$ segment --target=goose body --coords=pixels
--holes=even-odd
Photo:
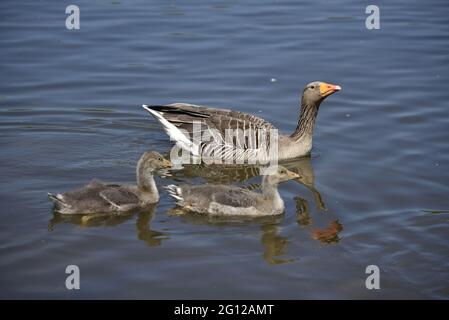
[[[153,176],[153,172],[158,169],[170,167],[171,163],[156,152],[145,152],[139,160],[136,169],[137,185],[130,185],[108,184],[95,179],[85,186],[76,190],[54,195],[50,193],[48,194],[49,198],[55,205],[55,211],[64,214],[114,213],[124,212],[151,204],[159,201],[159,194]]]
[[[226,185],[209,184],[199,185],[170,185],[166,187],[170,195],[177,200],[177,205],[183,209],[195,212],[212,215],[253,216],[265,216],[282,214],[284,210],[284,203],[278,191],[278,183],[299,177],[299,175],[284,168],[285,167],[279,166],[274,173],[270,174],[264,176],[262,184],[262,192],[258,193],[234,186]]]
[[[328,96],[342,89],[338,86],[322,82],[311,82],[305,88],[302,96],[300,113],[297,128],[291,135],[279,134],[276,128],[269,122],[253,115],[228,109],[213,108],[185,103],[177,103],[166,105],[143,105],[143,107],[159,121],[164,130],[177,145],[191,154],[199,157],[203,160],[218,159],[226,163],[257,163],[264,164],[273,160],[282,160],[300,157],[310,154],[312,147],[312,140],[315,122],[320,104]]]

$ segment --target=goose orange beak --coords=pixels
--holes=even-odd
[[[321,82],[320,85],[320,93],[322,97],[326,97],[336,92],[341,90],[341,87],[337,85],[329,84],[330,83]]]

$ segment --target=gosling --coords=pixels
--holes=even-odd
[[[55,204],[55,211],[64,214],[79,214],[102,213],[108,213],[117,214],[144,207],[159,201],[159,194],[153,176],[154,171],[159,169],[172,167],[172,163],[157,152],[151,151],[143,154],[138,161],[136,171],[137,181],[137,185],[129,185],[107,184],[95,179],[85,186],[77,190],[55,195],[48,193],[48,197]]]
[[[278,188],[279,183],[300,177],[299,175],[281,166],[278,166],[270,169],[263,178],[262,185],[262,193],[258,193],[234,186],[210,184],[198,185],[171,185],[164,187],[177,202],[177,206],[185,213],[189,211],[206,214],[213,215],[252,216],[269,216],[282,214],[285,208],[284,202],[279,193]]]

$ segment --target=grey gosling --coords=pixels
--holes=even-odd
[[[278,183],[298,178],[299,175],[281,166],[268,169],[272,171],[263,176],[262,187],[262,193],[258,193],[239,187],[227,185],[208,184],[200,185],[170,185],[165,187],[171,196],[177,200],[177,204],[182,210],[214,215],[266,216],[282,214],[284,211],[284,203],[278,191]]]
[[[48,196],[55,205],[55,211],[64,214],[116,213],[119,213],[146,206],[155,203],[159,201],[159,194],[153,176],[154,171],[158,169],[167,168],[172,166],[171,162],[157,152],[145,152],[140,158],[137,164],[136,172],[137,180],[137,185],[129,185],[107,184],[95,179],[85,186],[77,190],[55,195],[48,193]]]

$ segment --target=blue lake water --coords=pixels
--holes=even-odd
[[[365,29],[365,7],[371,3],[356,1],[155,1],[0,1],[0,218],[0,298],[313,298],[426,298],[449,298],[449,5],[447,1],[379,1],[381,27],[378,31]],[[163,190],[159,205],[134,215],[83,222],[78,218],[65,218],[54,214],[45,193],[71,190],[95,178],[108,181],[133,183],[137,158],[147,149],[168,153],[173,143],[140,105],[184,102],[235,109],[264,117],[286,133],[294,130],[297,121],[300,95],[305,84],[316,79],[341,85],[343,89],[322,103],[314,137],[312,157],[289,164],[305,173],[303,183],[291,181],[279,187],[286,204],[285,214],[279,218],[250,221],[225,221],[166,214],[174,204]],[[192,167],[157,180],[159,186],[180,181],[199,183],[207,181],[242,184],[258,183],[260,177]],[[65,268],[72,263],[81,269],[81,290],[70,291],[65,288]],[[65,29],[65,7],[77,3],[81,12],[80,30]],[[366,267],[373,264],[380,268],[380,290],[365,289]],[[337,220],[342,229],[336,236],[324,239],[316,234]]]

